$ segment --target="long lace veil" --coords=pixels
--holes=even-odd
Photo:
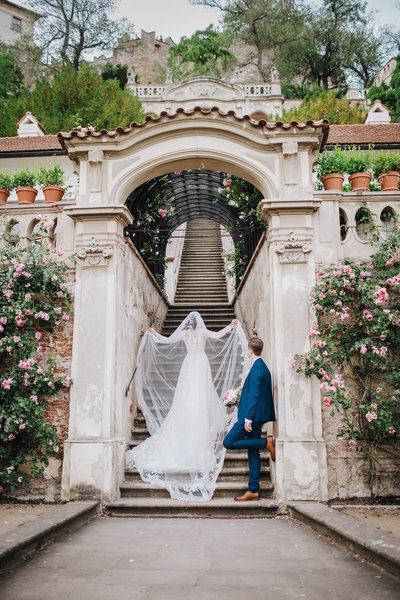
[[[137,467],[143,480],[164,487],[169,491],[172,498],[190,500],[208,500],[212,496],[218,475],[222,467],[225,451],[222,443],[229,421],[223,406],[223,397],[226,391],[241,386],[249,365],[246,338],[240,324],[229,326],[218,332],[208,331],[199,312],[191,312],[168,338],[148,331],[144,336],[138,353],[136,387],[139,406],[143,413],[151,437],[127,453],[127,465]],[[204,369],[204,352],[207,358],[212,374],[206,367],[204,377],[198,377],[197,369]],[[205,411],[210,423],[208,430],[200,429]],[[182,370],[185,358],[193,354],[189,374],[187,370],[188,362]],[[160,457],[160,448],[162,448],[162,459],[154,459],[157,466],[151,466],[150,457]],[[195,464],[200,454],[204,459],[201,465]],[[182,377],[186,382],[182,393]],[[195,444],[200,450],[192,453]],[[180,388],[176,394],[178,379]],[[214,423],[218,423],[213,431]]]
[[[138,404],[144,415],[149,432],[152,436],[163,423],[171,407],[182,364],[187,354],[186,346],[183,335],[186,330],[191,329],[191,318],[195,317],[198,330],[203,330],[206,334],[206,340],[205,351],[211,368],[213,384],[221,401],[226,391],[241,386],[244,377],[249,367],[249,361],[247,353],[247,341],[240,323],[234,327],[227,327],[225,333],[221,337],[217,337],[220,332],[207,331],[203,318],[198,312],[191,312],[180,324],[167,341],[146,331],[139,349],[137,362],[136,385]]]

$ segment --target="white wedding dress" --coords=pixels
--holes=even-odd
[[[136,467],[145,482],[160,485],[167,489],[174,500],[209,500],[213,495],[218,475],[222,467],[225,451],[222,444],[229,422],[222,399],[224,392],[240,384],[247,367],[247,342],[240,325],[230,326],[216,333],[207,330],[199,313],[191,313],[168,339],[156,333],[146,333],[139,351],[137,386],[138,401],[146,420],[151,436],[126,454],[126,465]]]

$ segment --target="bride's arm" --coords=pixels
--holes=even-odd
[[[238,326],[239,322],[237,319],[234,319],[229,325],[219,331],[215,332],[211,331],[207,329],[206,332],[207,332],[206,336],[212,339],[217,339],[221,338],[231,332]]]
[[[167,344],[174,343],[178,341],[183,338],[183,333],[180,331],[174,331],[169,337],[165,336],[164,336],[159,333],[153,328],[149,328],[146,333],[147,333],[154,336],[156,342],[158,343]]]

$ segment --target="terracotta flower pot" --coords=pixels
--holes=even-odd
[[[400,172],[396,171],[390,171],[382,174],[377,177],[381,185],[382,191],[398,191],[399,189]]]
[[[371,181],[371,173],[361,172],[363,173],[356,173],[349,176],[349,182],[351,185],[353,191],[364,191],[369,190],[369,186]]]
[[[5,205],[10,194],[10,191],[6,189],[2,188],[0,188],[0,205]]]
[[[62,198],[64,194],[64,187],[54,185],[52,186],[47,186],[43,187],[43,191],[46,204],[47,203],[53,203],[61,201]]]
[[[322,177],[321,180],[325,190],[341,191],[344,179],[343,175],[339,173],[335,173],[333,174],[329,174]]]
[[[24,205],[25,204],[34,204],[38,191],[36,188],[26,186],[16,187],[16,191],[18,198],[18,204]]]

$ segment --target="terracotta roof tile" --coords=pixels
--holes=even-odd
[[[391,144],[400,144],[400,123],[392,123],[388,124],[375,124],[335,125],[331,125],[326,143],[330,145],[336,144],[343,145],[355,145],[382,144],[386,145]]]
[[[79,131],[75,130],[68,132],[59,132],[58,137],[63,147],[65,141],[74,138],[78,138],[82,139],[90,137],[97,138],[105,135],[111,138],[129,133],[136,128],[140,128],[145,127],[147,123],[154,122],[152,123],[175,119],[179,115],[191,116],[197,113],[205,115],[216,113],[222,118],[231,117],[240,122],[247,121],[256,128],[265,128],[270,130],[283,129],[291,129],[293,126],[300,130],[309,127],[320,127],[324,133],[324,142],[329,130],[329,122],[326,120],[316,121],[310,120],[306,122],[302,123],[295,121],[285,124],[281,122],[268,122],[264,120],[254,120],[248,114],[240,117],[233,111],[223,112],[217,107],[207,108],[198,107],[188,110],[179,107],[174,114],[163,111],[158,116],[147,115],[142,123],[133,122],[129,127],[125,128],[120,127],[113,131],[108,131],[104,129],[99,131],[93,131],[85,129]]]
[[[45,135],[47,136],[9,137],[0,138],[0,153],[13,152],[30,152],[58,150],[63,149],[56,135]]]

